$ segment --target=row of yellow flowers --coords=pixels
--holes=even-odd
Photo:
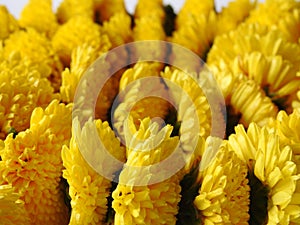
[[[63,0],[57,10],[53,13],[51,0],[29,0],[17,21],[4,6],[0,6],[0,225],[15,224],[118,224],[122,225],[139,224],[203,224],[207,225],[216,224],[300,224],[300,3],[295,0],[267,0],[263,3],[247,0],[234,0],[220,12],[216,12],[213,0],[186,0],[177,15],[160,0],[139,0],[132,16],[127,12],[123,0]],[[76,89],[87,68],[100,56],[119,45],[142,40],[158,40],[176,43],[189,49],[204,59],[215,78],[224,97],[227,111],[226,133],[223,140],[210,136],[212,120],[211,107],[204,93],[190,76],[183,71],[170,65],[154,62],[140,62],[118,71],[105,84],[99,95],[95,109],[95,118],[82,125],[75,118],[72,122],[72,110]],[[179,143],[182,156],[189,151],[189,142],[196,140],[195,151],[184,167],[172,176],[158,183],[140,186],[133,185],[142,177],[130,168],[154,165],[166,159],[176,148]],[[164,78],[184,89],[195,106],[200,128],[197,133],[192,129],[191,120],[193,113],[186,98],[182,97],[177,110],[166,100],[153,97],[138,100],[140,91],[145,88],[138,80],[146,77]],[[105,149],[115,158],[124,163],[123,167],[116,168],[115,175],[119,183],[110,180],[100,174],[86,162],[80,151],[80,146],[85,145],[96,151],[99,147],[94,145],[87,135],[94,125],[97,129],[97,134]],[[167,96],[168,85],[162,82],[155,82],[147,87],[148,93],[157,92]],[[111,111],[116,95],[130,85],[131,89],[120,97],[116,108]],[[167,124],[162,127],[150,118],[164,118]],[[108,70],[124,63],[115,57]],[[106,167],[106,161],[100,158],[94,158],[100,167]],[[130,120],[124,125],[125,113],[130,110]],[[161,53],[161,58],[171,57],[168,51]],[[183,66],[187,58],[183,57],[179,59]],[[128,52],[122,52],[124,58],[129,57]],[[114,119],[116,131],[110,126]],[[117,135],[125,139],[124,144]],[[154,142],[159,144],[151,149]],[[203,170],[198,168],[207,165]]]

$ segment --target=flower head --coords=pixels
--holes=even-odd
[[[163,26],[162,22],[153,15],[149,15],[135,20],[135,26],[133,29],[133,40],[135,41],[156,40],[164,40],[166,39],[166,35]],[[153,47],[151,47],[147,45],[147,47],[141,46],[137,46],[136,50],[135,48],[136,53],[134,52],[132,53],[138,55],[133,57],[139,58],[139,55],[143,55],[146,53],[155,58],[160,58],[158,59],[163,60],[165,59],[167,50],[163,47],[157,51],[156,43],[151,43],[150,41],[149,45],[153,45]]]
[[[201,1],[193,0],[186,0],[183,6],[180,10],[177,16],[176,21],[176,25],[177,29],[179,29],[187,25],[191,18],[201,15],[207,16],[208,15],[213,11],[215,6],[213,0],[206,0],[199,2]]]
[[[267,224],[288,224],[295,215],[299,215],[300,208],[297,205],[293,196],[296,189],[296,182],[299,178],[296,165],[292,160],[292,150],[290,146],[280,146],[279,137],[275,134],[266,128],[261,128],[254,123],[251,123],[248,128],[247,133],[242,125],[238,125],[235,130],[237,134],[232,134],[229,138],[229,149],[233,150],[238,156],[248,167],[248,174],[251,191],[250,192],[250,224],[259,224],[264,221]]]
[[[104,224],[107,218],[108,206],[108,199],[112,185],[111,181],[100,174],[85,161],[98,161],[92,164],[94,165],[102,166],[106,169],[112,169],[110,168],[105,168],[105,161],[109,160],[102,155],[94,156],[100,153],[99,146],[92,146],[93,142],[89,141],[91,135],[87,136],[87,132],[92,132],[92,126],[96,126],[97,132],[96,136],[103,142],[102,151],[107,151],[117,159],[123,162],[125,161],[125,149],[119,145],[120,143],[109,126],[108,122],[103,122],[99,120],[93,121],[88,121],[81,130],[77,129],[79,125],[78,120],[73,120],[74,126],[69,149],[65,145],[62,151],[62,156],[65,169],[63,172],[64,179],[65,177],[70,185],[69,192],[71,199],[72,212],[71,217],[70,224],[95,224],[97,223]],[[83,157],[81,152],[85,151],[86,147],[81,148],[83,145],[88,146],[88,152]],[[120,169],[122,168],[115,168],[115,172]]]
[[[209,137],[206,142],[205,152],[201,164],[199,176],[200,187],[199,192],[194,201],[195,206],[198,211],[200,220],[205,224],[248,224],[249,216],[248,212],[249,208],[249,194],[250,188],[248,184],[247,173],[247,167],[237,156],[231,149],[230,151],[226,142],[222,143],[221,146],[215,149],[214,142],[221,142],[216,138]]]
[[[151,1],[143,0],[139,0],[137,4],[135,10],[134,17],[136,20],[141,18],[150,17],[156,18],[156,19],[162,23],[164,23],[163,22],[165,18],[165,13],[163,8],[163,4],[162,0],[155,0]]]
[[[91,19],[87,17],[78,15],[70,19],[64,24],[59,27],[57,31],[53,37],[52,42],[54,49],[59,56],[62,61],[63,61],[64,65],[69,66],[70,64],[72,51],[77,47],[86,43],[96,48],[98,48],[104,51],[108,50],[110,46],[107,42],[107,36],[103,37],[100,30],[101,30],[100,26]]]
[[[181,45],[187,48],[195,53],[204,59],[212,43],[215,36],[216,32],[214,28],[217,21],[217,15],[213,10],[206,14],[199,14],[191,16],[187,16],[186,20],[183,26],[179,26],[173,33],[172,37],[169,39],[173,42]]]
[[[65,23],[70,19],[79,15],[80,16],[84,16],[90,19],[94,20],[94,1],[92,0],[87,0],[83,1],[77,0],[62,0],[57,10],[57,18],[60,23]]]
[[[40,33],[34,29],[29,27],[25,30],[19,30],[10,35],[4,42],[4,56],[8,59],[12,53],[16,52],[20,53],[22,59],[26,59],[37,65],[37,69],[40,73],[42,77],[47,77],[52,83],[55,88],[60,84],[60,73],[62,70],[62,65],[52,46],[51,42],[45,35]]]
[[[177,137],[170,138],[172,129],[171,125],[158,130],[158,124],[151,122],[150,118],[146,118],[141,121],[140,129],[137,129],[132,121],[129,125],[125,133],[132,132],[132,134],[126,138],[127,148],[127,159],[126,166],[122,170],[119,178],[120,182],[112,194],[113,200],[112,206],[116,212],[115,219],[115,224],[176,224],[176,215],[178,212],[178,204],[180,200],[180,193],[181,189],[179,184],[180,180],[176,174],[160,182],[141,186],[135,185],[141,179],[151,182],[153,176],[158,174],[151,174],[151,169],[145,171],[142,167],[154,165],[160,162],[173,152],[179,142]],[[158,172],[164,177],[165,168]],[[141,140],[143,144],[140,146]],[[160,142],[155,141],[156,139]]]
[[[292,150],[292,161],[296,164],[298,173],[300,170],[300,134],[299,130],[300,126],[300,113],[299,109],[295,109],[290,115],[283,111],[279,112],[275,120],[272,120],[268,125],[269,129],[274,132],[279,136],[280,142],[281,147],[290,146]],[[298,221],[299,224],[300,216],[299,212],[300,210],[300,180],[298,180],[296,186],[296,190],[292,197],[292,201],[294,204],[294,209],[295,213],[291,217],[291,221],[296,223]]]
[[[299,85],[300,80],[297,74],[300,63],[300,56],[299,58],[300,49],[298,45],[290,43],[283,38],[280,32],[270,30],[266,27],[258,24],[242,24],[239,28],[224,35],[217,37],[211,50],[208,56],[208,64],[210,65],[219,67],[220,71],[224,70],[231,71],[234,76],[238,77],[242,74],[259,84],[262,89],[266,90],[268,96],[275,100],[294,93]]]
[[[78,85],[80,80],[86,71],[89,66],[100,56],[104,53],[104,50],[97,48],[92,46],[87,43],[83,43],[85,44],[79,46],[72,50],[71,61],[70,68],[66,68],[62,73],[62,84],[60,87],[60,91],[62,98],[63,101],[68,102],[73,102],[73,101],[77,86]],[[108,39],[106,43],[109,43]],[[106,36],[104,36],[105,40]]]
[[[59,95],[54,93],[53,88],[50,83],[46,78],[43,78],[37,70],[36,64],[32,64],[28,61],[21,59],[21,55],[13,52],[10,56],[9,60],[3,60],[0,64],[1,71],[0,76],[0,138],[3,139],[12,131],[17,132],[17,133],[25,130],[29,128],[30,116],[35,107],[40,107],[45,108],[54,99],[59,99]]]
[[[240,97],[236,97],[239,92],[235,91],[248,82],[248,87],[258,85],[259,91],[264,98],[270,99],[263,101],[269,105],[267,110],[274,115],[276,111],[272,112],[271,108],[275,109],[280,108],[290,110],[291,106],[290,96],[295,94],[300,83],[298,72],[300,64],[300,59],[298,53],[300,54],[300,49],[298,45],[288,42],[278,30],[271,30],[267,27],[259,24],[243,24],[235,30],[223,35],[216,37],[211,50],[208,55],[208,63],[210,68],[214,73],[229,106],[234,102],[241,101]],[[253,121],[257,122],[261,125],[263,124],[257,120],[253,120],[251,115],[244,124],[246,126]],[[254,117],[266,116],[261,114]],[[245,95],[240,92],[239,96]],[[255,95],[251,90],[251,95]],[[233,101],[234,94],[236,98]]]
[[[140,124],[140,119],[143,119],[147,117],[154,118],[158,118],[165,119],[169,111],[168,93],[164,85],[158,76],[160,71],[160,64],[144,63],[137,63],[133,68],[126,70],[121,79],[120,88],[121,91],[119,95],[119,103],[116,107],[113,112],[113,117],[114,125],[118,132],[121,137],[124,137],[124,129],[123,131],[124,120],[129,116],[131,116],[137,126]],[[151,83],[147,83],[147,87],[145,87],[145,81],[142,79],[145,77],[154,77],[151,79]]]
[[[48,36],[47,37],[51,38],[57,29],[58,28],[58,24],[54,12],[52,11],[52,7],[51,0],[37,1],[39,0],[30,0],[29,2],[23,9],[20,16],[19,23],[21,27],[31,27],[35,29],[40,33],[44,33]],[[38,20],[35,18],[39,18]]]
[[[257,7],[251,12],[249,18],[247,19],[247,23],[259,23],[267,26],[271,28],[276,27],[280,29],[288,40],[298,42],[298,39],[300,36],[296,35],[295,37],[295,33],[300,23],[300,18],[295,14],[299,14],[300,5],[299,2],[292,0],[266,0],[265,2],[259,3]]]
[[[274,119],[278,111],[278,109],[259,87],[256,83],[250,80],[245,81],[241,81],[234,91],[231,97],[230,105],[231,105],[235,112],[232,114],[238,115],[239,119],[239,123],[241,123],[247,126],[252,122],[254,122],[261,126],[266,125],[270,117]]]
[[[104,22],[103,25],[102,29],[103,33],[107,35],[108,36],[111,43],[112,43],[112,47],[116,47],[123,44],[130,42],[132,40],[131,19],[129,15],[124,13],[118,13],[114,15],[109,19],[110,20]]]
[[[217,23],[218,29],[216,29],[217,34],[219,35],[230,31],[236,29],[238,25],[245,21],[245,20],[256,5],[256,1],[246,0],[237,0],[229,2],[227,7],[222,8],[221,12],[218,15],[218,21]]]
[[[30,121],[30,128],[21,132],[13,138],[13,134],[8,135],[4,142],[4,147],[0,152],[2,160],[0,163],[0,174],[2,179],[1,184],[11,184],[15,191],[20,195],[20,199],[24,201],[26,210],[30,218],[31,223],[40,224],[67,224],[68,220],[68,210],[64,202],[63,193],[60,188],[60,182],[63,168],[61,156],[61,149],[63,145],[68,143],[71,135],[71,105],[59,104],[58,100],[53,100],[45,110],[41,108],[36,108],[33,112]]]

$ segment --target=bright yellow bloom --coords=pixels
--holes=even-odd
[[[271,28],[278,27],[284,32],[285,36],[288,40],[298,42],[299,34],[297,31],[300,23],[299,16],[295,15],[299,13],[300,5],[298,1],[292,0],[267,0],[262,3],[258,4],[257,8],[251,12],[249,18],[247,19],[247,23],[257,23],[257,22],[261,24],[266,25]],[[294,22],[290,23],[291,16]],[[296,37],[294,35],[296,31]]]
[[[247,0],[237,0],[229,2],[227,7],[222,8],[221,12],[218,15],[218,20],[217,24],[218,28],[216,29],[216,33],[219,35],[235,29],[240,24],[248,17],[251,11],[255,7],[256,3],[255,1]]]
[[[37,0],[30,0],[29,2],[23,9],[20,16],[19,23],[21,27],[31,27],[35,29],[39,32],[41,33],[45,33],[50,39],[58,28],[58,24],[56,18],[56,17],[52,9],[52,1],[50,0],[45,0],[41,1]]]
[[[131,20],[130,16],[128,14],[122,13],[116,13],[108,20],[110,21],[105,21],[103,24],[103,30],[102,28],[103,33],[107,35],[109,39],[112,44],[112,48],[122,45],[131,41],[132,41]]]
[[[25,30],[21,30],[17,31],[10,35],[8,39],[5,40],[4,45],[4,56],[8,59],[13,52],[20,52],[22,58],[30,60],[34,64],[38,65],[37,69],[43,77],[47,77],[52,83],[56,89],[60,84],[60,74],[62,70],[62,65],[52,46],[50,41],[44,35],[39,33],[32,28],[28,28]]]
[[[102,141],[104,149],[103,150],[109,153],[118,160],[124,162],[125,160],[125,149],[120,146],[120,142],[115,136],[108,123],[99,120],[93,121],[88,121],[80,131],[78,120],[73,120],[73,131],[69,149],[67,146],[63,146],[62,154],[63,162],[66,169],[63,171],[63,175],[67,180],[70,186],[69,192],[71,199],[72,212],[71,217],[70,224],[83,224],[104,224],[107,216],[107,207],[108,201],[107,199],[110,195],[110,190],[112,185],[111,181],[104,177],[88,164],[86,160],[96,162],[96,163],[92,165],[97,165],[105,168],[105,162],[107,159],[103,158],[103,155],[96,155],[100,153],[99,146],[92,146],[94,142],[90,140],[91,136],[87,136],[87,132],[92,132],[92,126],[96,126],[97,132],[96,136]],[[80,149],[78,148],[83,145],[87,146],[89,151],[83,159],[81,152],[86,149]],[[116,168],[115,172],[120,169],[122,168]]]
[[[294,154],[296,155],[300,155],[300,129],[299,131],[300,123],[300,111],[299,109],[295,109],[289,116],[285,111],[280,111],[277,116],[275,121],[273,119],[269,125],[270,128],[275,128],[275,132],[279,135],[281,145],[285,146],[288,145],[292,148]]]
[[[275,118],[278,110],[276,106],[272,103],[271,99],[266,96],[265,94],[255,82],[250,80],[240,81],[236,88],[233,92],[231,98],[230,104],[233,108],[235,112],[234,113],[235,115],[239,115],[240,118],[239,123],[243,123],[247,128],[251,122],[254,122],[261,126],[267,124],[269,118]]]
[[[192,153],[190,152],[199,148],[195,146],[201,145],[198,141],[202,142],[200,137],[207,138],[211,131],[211,112],[210,106],[205,95],[197,82],[199,82],[197,79],[192,77],[192,75],[189,75],[184,72],[174,68],[174,69],[166,67],[164,72],[160,75],[167,81],[167,86],[171,93],[170,93],[175,103],[175,107],[177,110],[177,119],[176,123],[180,124],[179,132],[181,143],[182,152],[188,156]],[[187,162],[186,171],[189,171],[193,165],[200,161],[201,152],[195,151],[192,158]],[[173,84],[170,87],[169,84]],[[175,84],[177,87],[175,90]],[[177,88],[181,91],[180,93]]]
[[[124,0],[94,0],[94,9],[97,16],[96,20],[102,22],[109,20],[114,15],[119,13],[126,14],[126,11],[125,4]]]
[[[40,107],[44,108],[54,99],[59,99],[59,95],[53,93],[54,91],[50,83],[46,78],[42,78],[40,74],[37,70],[36,64],[32,64],[26,60],[22,60],[20,54],[12,53],[9,58],[9,60],[5,60],[0,63],[0,135],[0,139],[5,139],[6,135],[11,132],[21,132],[28,128],[29,128],[30,116],[35,107],[41,106]]]
[[[0,185],[0,212],[1,224],[10,225],[22,224],[23,225],[29,225],[29,219],[24,207],[24,202],[20,200],[19,199],[19,194],[15,193],[11,185]]]
[[[98,48],[103,50],[108,50],[109,47],[107,43],[107,38],[102,35],[100,31],[100,26],[92,21],[90,18],[83,16],[76,16],[69,19],[66,23],[59,27],[52,40],[52,43],[55,50],[66,67],[70,65],[72,51],[77,47],[82,45],[86,43],[93,47]]]
[[[205,138],[209,136],[211,128],[211,116],[210,107],[206,97],[203,91],[200,87],[199,81],[191,74],[189,75],[185,72],[174,68],[166,67],[164,71],[160,74],[167,81],[178,86],[184,94],[180,95],[178,99],[178,94],[176,90],[172,90],[175,88],[169,87],[171,88],[171,93],[175,101],[178,101],[178,112],[177,119],[181,124],[181,128],[180,134],[189,136],[190,131],[192,133],[196,130],[187,130],[192,128],[187,124],[194,123],[198,123],[195,121],[189,121],[189,119],[193,119],[193,113],[197,114],[199,126],[199,135]],[[188,97],[194,105],[195,113],[191,107],[187,105],[189,104]]]
[[[300,171],[300,114],[300,109],[295,109],[292,114],[288,115],[284,111],[280,111],[277,116],[276,120],[273,120],[269,125],[270,129],[274,130],[275,133],[279,135],[280,141],[280,145],[284,147],[285,146],[291,146],[293,153],[292,159],[295,163],[297,167],[297,171]],[[291,221],[296,223],[294,224],[299,224],[300,222],[300,179],[297,182],[296,190],[292,197],[292,201],[294,205],[293,209],[295,213],[291,217]]]
[[[79,15],[84,16],[92,20],[94,20],[94,1],[92,0],[87,0],[83,1],[79,0],[62,0],[57,10],[57,18],[60,23],[65,23],[70,19]]]
[[[134,16],[135,20],[146,17],[152,17],[163,23],[165,18],[165,14],[163,6],[163,1],[161,0],[154,0],[150,1],[146,0],[139,0],[137,3],[135,10]]]
[[[300,178],[297,174],[297,169],[296,165],[292,160],[292,150],[290,146],[281,147],[279,137],[271,131],[266,128],[261,128],[254,123],[251,123],[246,132],[243,126],[239,125],[235,128],[236,134],[231,135],[229,138],[229,149],[235,151],[239,158],[243,160],[246,165],[248,165],[249,181],[251,190],[250,195],[250,224],[261,224],[261,222],[266,222],[266,224],[288,224],[295,215],[299,215],[300,209],[293,196],[296,189],[296,181]]]
[[[126,139],[127,147],[127,166],[123,168],[119,178],[120,182],[112,194],[113,200],[112,206],[116,212],[115,221],[115,225],[136,224],[172,224],[176,225],[176,215],[178,212],[178,204],[180,200],[180,194],[181,188],[179,184],[180,180],[176,174],[159,182],[152,183],[148,185],[138,186],[135,185],[142,179],[150,182],[158,174],[153,174],[149,171],[144,174],[143,166],[151,166],[160,162],[171,154],[175,149],[178,143],[178,137],[171,138],[172,127],[168,125],[159,130],[159,124],[151,122],[150,117],[141,121],[140,129],[137,130],[133,122],[130,123],[126,133],[131,132],[133,136],[129,135]],[[164,176],[166,167],[159,170],[160,176]]]
[[[249,208],[249,194],[250,188],[248,184],[247,173],[247,167],[237,156],[233,151],[228,149],[227,142],[223,142],[221,146],[216,150],[214,144],[216,142],[221,142],[217,138],[207,138],[206,149],[201,164],[201,168],[204,163],[206,168],[200,170],[199,177],[199,181],[201,185],[198,196],[195,198],[194,203],[199,213],[200,221],[204,224],[248,224],[249,216],[248,212]]]
[[[104,21],[102,28],[103,35],[107,35],[111,43],[111,48],[114,48],[132,41],[133,39],[133,33],[131,28],[131,24],[132,22],[130,16],[126,13],[117,13],[110,17],[109,21]],[[129,56],[125,48],[121,48],[117,52],[110,52],[113,62],[110,62],[112,71],[114,69],[119,70],[119,74],[115,74],[115,76],[119,77],[123,73],[122,69],[119,68],[123,68],[127,63],[128,58]],[[119,54],[114,57],[113,54]]]
[[[253,80],[263,88],[270,98],[272,98],[275,100],[289,95],[294,93],[299,88],[300,84],[300,74],[297,70],[297,65],[300,65],[300,58],[298,57],[294,59],[289,61],[285,59],[281,55],[271,56],[266,56],[262,53],[258,52],[252,52],[248,54],[244,54],[244,58],[235,58],[233,68],[234,73],[237,74],[242,73],[247,75],[249,79]],[[286,45],[284,51],[289,52],[295,52],[300,54],[300,48],[296,45]]]
[[[133,37],[134,41],[156,40],[164,40],[166,39],[166,35],[162,24],[159,19],[155,18],[155,15],[149,15],[151,16],[142,17],[138,19],[135,20],[135,26],[133,30]],[[162,61],[164,60],[166,56],[167,50],[163,48],[158,51],[157,49],[157,45],[156,44],[148,43],[150,44],[145,47],[141,48],[141,46],[137,46],[134,54],[138,55],[133,57],[138,58],[139,58],[139,54],[144,56],[145,52],[154,58],[159,59]],[[152,48],[151,45],[155,45]],[[153,48],[154,50],[151,49]]]
[[[70,68],[65,69],[62,74],[62,84],[60,88],[60,92],[62,96],[62,100],[65,102],[72,102],[76,91],[77,85],[89,66],[110,47],[109,41],[106,36],[103,36],[103,44],[104,44],[103,48],[96,48],[92,46],[87,43],[79,46],[72,50],[71,61]]]
[[[95,48],[86,44],[81,45],[83,46],[79,46],[72,51],[70,70],[69,68],[65,68],[65,69],[62,73],[62,84],[60,88],[61,97],[64,102],[73,102],[73,101],[77,86],[81,78],[88,67],[97,59],[98,55]]]
[[[217,15],[213,10],[206,14],[200,14],[191,16],[186,18],[185,20],[184,26],[180,26],[178,29],[173,32],[173,36],[169,39],[173,42],[183,46],[189,49],[198,55],[203,59],[206,57],[206,54],[210,47],[212,43],[215,36],[216,31],[215,29],[217,21]]]
[[[6,7],[2,5],[0,5],[0,28],[1,26],[0,33],[0,40],[4,40],[5,39],[12,33],[17,30],[18,30],[19,26],[17,22],[14,17],[10,14]]]
[[[190,21],[191,19],[192,18],[197,17],[200,15],[204,15],[205,17],[211,13],[214,9],[215,5],[213,0],[206,0],[202,1],[194,0],[186,0],[183,6],[180,10],[176,18],[176,25],[177,29],[180,29],[187,25],[187,21]]]
[[[159,75],[161,66],[159,63],[139,62],[133,67],[127,70],[123,74],[120,82],[120,86],[119,103],[116,107],[113,112],[113,124],[121,137],[124,137],[124,131],[123,129],[124,121],[129,115],[133,118],[134,122],[137,126],[140,124],[140,119],[143,119],[147,117],[154,118],[158,118],[165,119],[169,111],[169,107],[168,96],[167,91],[164,85],[159,78]],[[146,81],[142,78],[147,78],[152,80]],[[147,81],[147,87],[145,87],[146,83]]]
[[[61,149],[64,144],[68,144],[71,136],[71,105],[59,104],[58,100],[53,100],[45,110],[38,107],[33,112],[30,121],[30,128],[25,131],[21,132],[14,138],[12,134],[8,135],[4,142],[5,146],[0,152],[2,160],[0,163],[0,174],[2,179],[1,183],[7,183],[12,185],[16,192],[20,195],[20,199],[25,202],[25,208],[30,218],[32,224],[68,224],[68,210],[64,202],[64,194],[60,188],[60,184],[63,166],[61,156]]]
[[[242,24],[239,28],[224,35],[216,37],[214,44],[208,55],[208,65],[214,72],[218,82],[222,84],[223,81],[221,72],[230,73],[236,78],[231,79],[238,84],[240,79],[249,79],[255,81],[272,101],[284,108],[290,107],[286,97],[295,93],[300,84],[300,79],[298,72],[300,65],[300,46],[290,43],[284,39],[279,31],[270,30],[265,26],[257,24]],[[226,93],[225,89],[222,94]]]

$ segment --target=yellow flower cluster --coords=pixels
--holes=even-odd
[[[51,0],[30,0],[16,20],[4,5],[0,5],[0,225],[14,224],[131,225],[139,224],[210,225],[234,224],[239,225],[290,225],[300,224],[300,3],[295,0],[267,0],[263,2],[248,0],[233,0],[218,12],[214,0],[186,0],[178,13],[161,0],[138,0],[132,16],[126,9],[124,0],[62,0],[55,12]],[[99,93],[91,87],[107,73],[111,75]],[[124,44],[148,40],[147,45],[119,48]],[[87,107],[80,113],[90,115],[85,122],[78,117],[78,105]],[[100,56],[106,63],[100,71],[93,64]],[[219,99],[213,99],[219,87],[224,97],[224,109]],[[87,73],[97,72],[92,84],[83,79]],[[144,53],[155,57],[156,61],[144,61]],[[190,55],[200,58],[204,61],[192,61]],[[122,49],[108,56],[106,53],[114,49]],[[96,96],[91,109],[90,100]],[[181,46],[181,52],[176,52],[177,46]],[[163,44],[157,49],[158,41]]]

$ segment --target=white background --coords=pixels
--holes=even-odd
[[[0,5],[5,5],[13,15],[17,18],[19,18],[20,13],[25,4],[29,1],[27,0],[0,0]],[[164,0],[164,3],[167,4],[171,4],[177,13],[181,7],[184,1],[185,0]],[[137,1],[138,0],[125,0],[126,6],[129,11],[129,12],[133,12],[134,10],[135,5]],[[220,10],[222,6],[226,6],[229,1],[230,3],[230,0],[215,0],[217,10]],[[62,0],[52,0],[54,11]],[[152,0],[148,0],[150,1]],[[202,0],[198,0],[200,1]]]

